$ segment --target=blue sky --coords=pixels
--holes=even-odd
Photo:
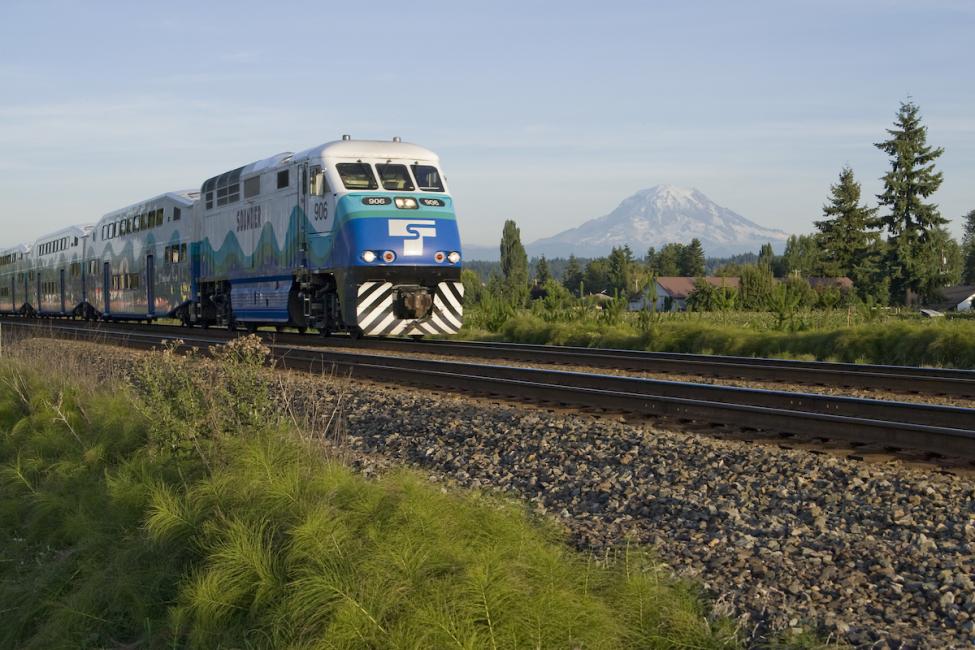
[[[456,199],[463,237],[470,244],[496,244],[504,218],[516,219],[527,242],[607,213],[637,189],[664,183],[691,186],[763,225],[808,233],[842,165],[851,164],[871,201],[888,161],[872,144],[883,138],[901,100],[910,96],[922,107],[931,142],[947,149],[939,164],[946,177],[936,199],[957,235],[959,217],[975,205],[975,1],[706,2],[516,2],[220,3],[63,2],[3,0],[0,4],[0,192],[4,229],[0,246],[28,240],[69,223],[96,221],[103,213],[166,190],[196,187],[209,176],[283,150],[295,151],[348,134],[364,138],[402,137],[438,151]]]

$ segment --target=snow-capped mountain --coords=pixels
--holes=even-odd
[[[771,242],[775,249],[781,251],[788,236],[786,232],[762,227],[729,209],[715,203],[697,189],[686,189],[664,184],[637,192],[626,199],[608,215],[590,220],[580,226],[534,242],[526,247],[530,256],[566,257],[570,254],[585,257],[602,256],[608,254],[614,246],[629,245],[636,256],[642,257],[650,246],[659,247],[669,242],[688,243],[694,238],[700,239],[707,256],[723,256],[746,252],[757,252],[763,243]]]

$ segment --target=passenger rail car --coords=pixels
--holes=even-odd
[[[30,284],[28,255],[31,247],[23,244],[0,251],[0,313],[9,314],[24,314],[29,306],[27,301],[28,289]]]
[[[285,152],[216,175],[203,182],[199,191],[169,192],[105,215],[94,227],[73,227],[39,240],[32,246],[0,252],[0,310],[33,315],[137,320],[176,317],[187,325],[243,325],[251,329],[267,324],[349,332],[355,335],[422,335],[455,333],[462,325],[461,247],[453,203],[436,155],[428,149],[399,141],[357,141],[344,138],[297,153]]]
[[[193,212],[198,193],[192,189],[160,195],[107,214],[95,225],[91,236],[90,253],[86,259],[87,296],[89,313],[109,319],[152,319],[170,316],[185,319],[193,303],[193,280],[190,267],[189,252],[195,229]]]

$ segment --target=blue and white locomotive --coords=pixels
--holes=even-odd
[[[187,325],[282,326],[375,336],[454,334],[462,325],[461,249],[454,208],[437,156],[427,149],[399,141],[357,141],[344,138],[297,153],[282,153],[208,178],[198,191],[169,192],[108,214],[92,226],[75,226],[27,246],[0,252],[0,312],[147,321],[165,317],[177,318]],[[53,253],[38,254],[51,239],[70,242]]]

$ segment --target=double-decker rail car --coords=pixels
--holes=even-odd
[[[193,280],[188,252],[193,239],[193,210],[197,193],[191,190],[163,194],[106,214],[94,227],[86,258],[85,271],[89,312],[106,319],[121,320],[129,319],[148,320],[166,316],[182,317],[192,303]]]
[[[35,241],[28,256],[35,283],[29,289],[35,291],[33,309],[39,316],[69,316],[79,314],[78,310],[85,300],[85,289],[82,271],[86,241],[91,230],[91,225],[87,224],[68,227],[42,237]]]
[[[9,314],[18,314],[23,313],[26,301],[28,281],[26,272],[27,266],[25,258],[31,249],[26,245],[20,245],[0,251],[0,313]]]
[[[163,194],[104,215],[94,226],[72,226],[0,255],[0,310],[23,314],[148,321],[163,317],[178,317],[185,325],[242,324],[251,329],[264,324],[349,332],[355,335],[422,335],[456,333],[462,322],[461,248],[453,203],[436,153],[396,138],[391,141],[354,140],[346,137],[296,153],[285,152],[220,174],[204,181],[199,192],[191,190]]]
[[[450,334],[461,327],[463,288],[460,279],[460,242],[452,200],[439,167],[439,158],[428,149],[399,141],[354,141],[345,136],[342,141],[328,143],[295,154],[283,153],[224,173],[204,181],[198,206],[200,275],[200,321],[242,323],[250,327],[270,323],[317,328],[324,332],[345,330],[357,335],[401,335]]]

